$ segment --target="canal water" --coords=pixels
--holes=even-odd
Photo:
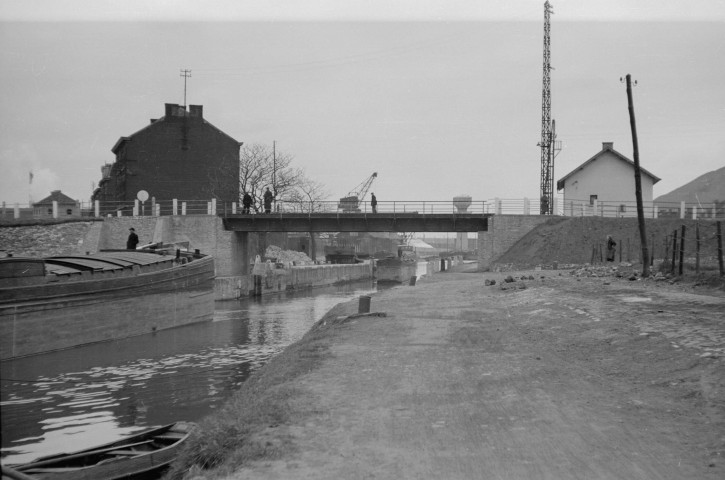
[[[2,430],[2,463],[7,464],[25,463],[41,456],[76,450],[115,440],[150,427],[182,420],[196,421],[220,406],[248,377],[274,355],[301,338],[311,326],[336,304],[374,291],[376,287],[370,281],[297,292],[289,292],[257,298],[217,302],[213,321],[176,328],[142,336],[9,361],[0,363],[0,410]]]

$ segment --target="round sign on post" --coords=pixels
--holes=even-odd
[[[148,192],[144,190],[140,190],[137,194],[137,199],[142,202],[145,202],[147,199],[148,201],[149,196]]]

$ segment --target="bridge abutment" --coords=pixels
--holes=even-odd
[[[551,220],[552,216],[542,215],[495,215],[488,219],[488,230],[484,231],[478,232],[478,267],[479,271],[484,271],[489,270],[496,260],[514,245],[520,239],[536,227]]]

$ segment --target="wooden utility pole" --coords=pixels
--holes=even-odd
[[[647,241],[643,206],[641,182],[641,172],[639,160],[638,142],[632,93],[631,74],[626,74],[626,87],[628,99],[628,106],[633,145],[633,153],[635,168],[635,189],[640,236],[642,259],[642,276],[646,278],[650,276],[650,265],[647,245]]]

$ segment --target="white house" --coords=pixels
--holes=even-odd
[[[563,190],[564,215],[636,216],[635,169],[634,162],[612,148],[614,142],[603,142],[602,150],[576,168],[557,182],[557,191]],[[640,167],[642,197],[646,216],[653,216],[653,187],[660,179],[645,169]]]

